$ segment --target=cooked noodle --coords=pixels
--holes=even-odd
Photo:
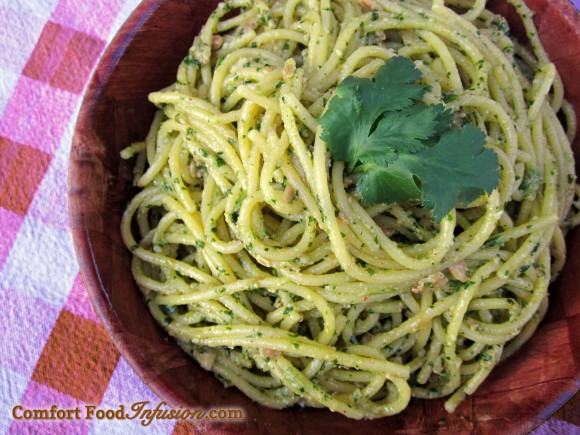
[[[485,1],[470,2],[362,0],[279,0],[275,2],[236,0],[219,4],[178,69],[176,84],[149,96],[159,109],[145,142],[135,143],[122,152],[125,159],[136,155],[135,181],[142,189],[126,207],[121,232],[133,256],[132,272],[155,318],[200,365],[262,405],[280,409],[296,404],[328,408],[352,418],[377,418],[403,411],[411,397],[430,398],[449,396],[445,408],[452,412],[463,399],[474,392],[497,363],[521,347],[532,334],[548,308],[547,288],[565,262],[565,231],[579,221],[572,207],[577,191],[570,140],[575,136],[574,112],[563,98],[562,83],[539,42],[528,8],[520,1],[511,1],[523,18],[534,54],[511,38],[505,20],[485,9]],[[325,143],[320,138],[319,120],[338,83],[348,76],[372,77],[385,60],[395,56],[412,58],[429,88],[425,103],[443,103],[455,113],[457,124],[468,118],[487,134],[487,144],[499,155],[500,187],[463,208],[454,209],[437,225],[428,210],[415,203],[362,205],[342,161],[332,161]]]

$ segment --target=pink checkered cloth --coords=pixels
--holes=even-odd
[[[67,170],[73,131],[82,96],[91,73],[108,42],[139,1],[137,0],[0,0],[0,307],[0,431],[10,433],[184,433],[193,431],[193,426],[172,420],[155,420],[145,428],[137,420],[126,421],[93,420],[34,422],[14,419],[13,412],[16,405],[26,409],[49,409],[53,404],[64,410],[93,404],[104,410],[147,400],[154,406],[161,401],[136,375],[117,351],[93,311],[81,278],[73,249],[67,212]],[[577,400],[538,429],[537,433],[565,433],[580,432]]]

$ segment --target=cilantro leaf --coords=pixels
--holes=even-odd
[[[367,121],[372,123],[385,112],[399,110],[412,105],[413,101],[422,99],[424,94],[428,87],[418,84],[412,84],[421,78],[421,74],[412,61],[404,57],[401,56],[390,59],[379,69],[371,80],[367,79],[358,79],[360,99],[363,104],[363,109],[368,115]]]
[[[440,221],[459,202],[463,207],[485,193],[491,192],[498,184],[497,165],[497,156],[491,149],[482,147],[486,143],[485,133],[469,123],[464,129],[451,129],[441,136],[437,144],[414,154],[400,154],[398,159],[387,166],[367,166],[356,188],[365,203],[390,202],[402,202],[406,200],[422,198],[424,207],[432,209],[436,221]]]
[[[356,144],[362,142],[368,135],[370,126],[365,125],[360,118],[360,113],[362,109],[361,102],[356,96],[356,88],[346,87],[339,86],[336,91],[336,95],[331,99],[328,105],[328,109],[320,120],[321,125],[325,125],[321,138],[327,142],[335,159],[346,161],[351,161],[351,156]],[[337,126],[342,126],[339,128],[333,128]]]
[[[370,135],[367,143],[365,144],[364,153],[360,158],[361,161],[367,161],[370,154],[376,154],[377,151],[382,152],[386,149],[385,145],[397,152],[402,152],[415,153],[423,148],[423,142],[434,134],[436,126],[438,126],[440,113],[431,106],[427,106],[422,104],[417,104],[405,111],[390,112],[385,116],[380,119],[375,130]]]
[[[401,57],[394,57],[387,62],[377,72],[373,79],[363,79],[350,76],[343,80],[337,88],[335,96],[331,100],[326,111],[319,121],[323,128],[321,137],[328,145],[335,159],[349,162],[349,170],[353,169],[360,157],[366,153],[368,147],[373,147],[375,142],[369,141],[369,137],[378,119],[386,112],[393,112],[411,106],[415,100],[420,100],[428,87],[411,83],[417,80],[421,76],[411,60]],[[386,155],[388,151],[383,151],[386,161],[390,160]]]
[[[447,110],[443,104],[438,104],[429,106],[435,114],[435,118],[434,135],[431,137],[438,138],[442,134],[449,129],[454,119],[454,116],[452,111],[448,109]]]
[[[458,204],[466,205],[484,193],[489,193],[499,184],[498,157],[491,149],[485,148],[486,138],[484,132],[471,124],[462,129],[451,126],[455,115],[442,104],[428,105],[421,102],[427,87],[417,83],[421,76],[412,61],[403,57],[395,57],[386,61],[372,79],[349,77],[339,84],[327,110],[319,120],[322,128],[321,138],[326,142],[334,159],[346,161],[349,171],[363,172],[356,187],[363,202],[368,205],[380,202],[392,203],[413,200],[421,201],[423,206],[433,210],[435,220],[439,221]]]
[[[374,163],[364,164],[364,171],[356,186],[356,189],[365,204],[369,205],[381,202],[394,203],[400,203],[412,199],[421,197],[421,192],[411,172],[403,166],[397,165],[382,166]]]
[[[463,129],[452,129],[443,135],[436,146],[426,149],[416,156],[414,163],[414,172],[421,181],[421,190],[423,194],[424,204],[427,208],[432,208],[437,220],[441,219],[459,202],[461,206],[466,206],[484,193],[490,193],[499,183],[498,161],[497,156],[493,150],[484,147],[486,140],[486,136],[483,131],[471,124],[467,124]],[[412,156],[400,156],[408,159]],[[442,185],[446,188],[441,190]]]

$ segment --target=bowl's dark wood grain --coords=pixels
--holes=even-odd
[[[324,410],[307,409],[273,410],[257,406],[236,390],[223,388],[213,375],[204,371],[174,344],[152,319],[130,274],[130,255],[122,243],[119,228],[122,210],[133,193],[130,165],[120,160],[119,151],[133,140],[142,140],[152,119],[153,107],[147,100],[147,94],[172,83],[178,65],[200,27],[216,4],[217,0],[145,0],[122,28],[104,55],[89,86],[80,112],[72,148],[69,176],[69,203],[72,229],[80,267],[95,308],[120,351],[146,383],[164,400],[171,404],[197,408],[242,407],[247,417],[240,423],[200,421],[195,423],[198,429],[239,433],[295,433],[338,430],[353,431],[388,431],[394,433],[418,433],[443,431],[489,433],[501,428],[502,432],[523,432],[532,428],[550,415],[579,389],[580,381],[580,295],[578,291],[580,274],[580,230],[568,236],[569,261],[559,280],[551,289],[551,307],[547,317],[527,347],[497,369],[474,397],[468,398],[453,415],[446,415],[441,401],[413,401],[409,409],[397,416],[377,421],[356,422]],[[536,19],[543,42],[562,74],[570,100],[580,113],[580,84],[576,78],[580,68],[580,16],[567,1],[527,0],[531,7],[537,11]],[[511,17],[509,10],[497,0],[494,7]],[[580,156],[580,143],[577,139],[574,150]]]

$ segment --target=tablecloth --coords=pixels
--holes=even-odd
[[[25,411],[36,409],[83,409],[83,418],[88,405],[100,409],[118,409],[119,404],[129,405],[138,402],[149,402],[153,408],[161,401],[136,375],[114,346],[92,308],[80,275],[73,248],[67,211],[67,173],[73,130],[84,90],[92,72],[110,39],[140,1],[134,0],[0,0],[0,431],[8,433],[160,433],[184,433],[193,431],[193,427],[182,421],[154,420],[146,427],[138,420],[110,420],[96,417],[75,419],[71,414],[69,420],[35,421],[25,419]],[[535,432],[543,434],[580,432],[579,401],[578,397]]]

